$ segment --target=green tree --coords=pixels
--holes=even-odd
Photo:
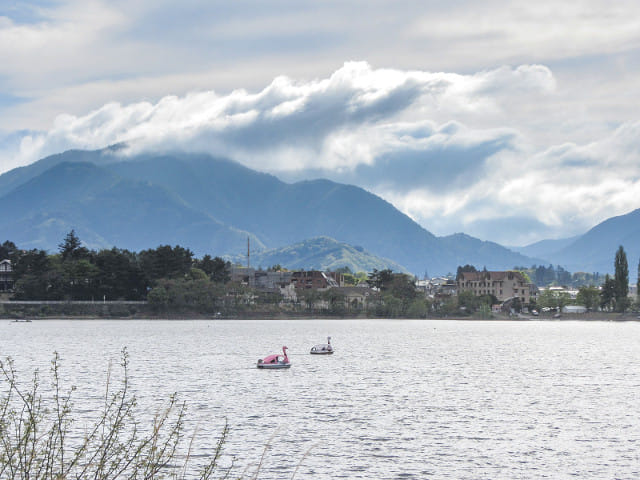
[[[584,286],[580,287],[576,298],[577,303],[584,306],[589,310],[593,310],[597,308],[599,304],[600,298],[600,293],[599,289],[593,286]]]
[[[528,283],[533,283],[531,280],[531,279],[527,270],[528,269],[517,269],[517,268],[513,270],[517,272],[519,272],[523,277],[525,282]]]
[[[571,273],[566,270],[559,265],[556,268],[556,282],[560,285],[567,286],[571,284]]]
[[[313,289],[302,289],[296,292],[299,300],[306,308],[310,312],[314,310],[317,302],[320,298],[320,294],[317,290]]]
[[[542,266],[535,267],[534,276],[535,280],[535,284],[539,286],[547,286],[555,282],[556,278],[556,273],[554,268],[551,264],[547,267],[540,265]]]
[[[358,284],[359,279],[352,274],[350,273],[343,273],[343,278],[345,286],[346,285],[354,286]]]
[[[168,311],[173,312],[212,314],[221,309],[222,305],[221,299],[224,295],[223,287],[210,281],[205,272],[193,268],[186,278],[160,279],[149,293],[147,298],[151,308],[158,312]]]
[[[388,282],[386,288],[389,293],[398,298],[405,300],[413,300],[417,295],[415,284],[415,279],[413,276],[405,274],[394,274]]]
[[[53,266],[50,258],[44,250],[33,249],[20,254],[12,265],[15,284],[14,287],[14,298],[21,300],[46,300],[50,299],[49,294],[53,272]]]
[[[345,295],[336,291],[336,289],[331,288],[322,293],[322,297],[328,304],[328,308],[330,313],[335,314],[343,314],[345,311]]]
[[[178,246],[172,247],[168,245],[164,245],[156,248],[142,251],[139,255],[140,261],[140,265],[145,275],[152,283],[162,278],[174,278],[183,277],[190,271],[193,261],[193,253],[188,249]]]
[[[82,242],[76,234],[73,228],[65,237],[64,241],[58,245],[60,255],[62,256],[62,260],[64,261],[72,259],[75,260],[84,257],[88,254],[88,250],[82,246]]]
[[[63,298],[71,300],[91,300],[95,291],[94,289],[95,281],[98,275],[98,268],[88,260],[84,259],[81,259],[72,261],[62,262],[61,267],[62,280],[61,285],[63,288]]]
[[[192,267],[188,274],[188,279],[191,280],[209,280],[209,278],[207,274],[201,269],[196,267]]]
[[[147,300],[150,306],[154,311],[159,312],[164,312],[168,309],[170,300],[167,290],[164,285],[158,284],[149,292],[147,296]]]
[[[480,298],[473,293],[472,291],[468,290],[464,290],[459,292],[457,297],[459,309],[467,312],[472,313],[476,311],[480,305]]]
[[[601,309],[606,310],[610,310],[613,308],[615,301],[615,290],[616,292],[615,280],[608,275],[610,274],[606,274],[605,279],[600,294],[600,305]]]
[[[415,298],[410,304],[407,310],[406,314],[408,318],[422,319],[427,317],[431,308],[431,303],[428,299],[424,298]]]
[[[569,294],[565,292],[558,292],[548,289],[544,289],[538,297],[537,303],[542,307],[561,310],[566,305],[571,301]]]
[[[637,274],[636,293],[637,300],[640,304],[640,262],[639,260]]]
[[[477,272],[477,270],[474,265],[467,264],[463,266],[458,266],[456,276],[456,281],[460,280],[461,276],[462,278],[462,273],[471,272]]]
[[[600,274],[596,272],[592,273],[580,272],[576,272],[572,274],[572,280],[571,284],[575,287],[588,286],[596,286],[601,283],[600,278]]]
[[[557,308],[557,300],[555,295],[553,291],[548,289],[541,290],[538,296],[537,302],[541,307],[546,308]]]
[[[343,278],[346,285],[354,285],[354,286],[359,284],[368,282],[368,275],[364,272],[358,272],[354,274],[348,273],[344,273]]]
[[[629,279],[627,258],[623,247],[619,246],[615,256],[614,267],[615,271],[614,276],[615,288],[614,292],[615,304],[615,310],[619,312],[623,312],[629,307],[628,290]]]
[[[368,276],[368,283],[373,287],[383,291],[388,287],[393,278],[393,273],[391,269],[386,269],[379,271],[375,268]]]
[[[520,313],[522,310],[522,303],[519,297],[514,297],[513,300],[512,298],[511,307],[515,312]]]
[[[390,294],[384,294],[381,299],[376,306],[375,312],[377,316],[382,317],[391,318],[395,318],[403,316],[405,310],[403,302],[401,299],[397,298]]]
[[[219,257],[212,258],[211,256],[207,254],[200,260],[194,261],[195,265],[206,273],[212,281],[219,283],[226,283],[230,281],[231,275],[231,263]]]
[[[211,280],[214,282],[223,284],[229,282],[231,278],[231,264],[229,261],[225,261],[219,257],[215,257],[213,260],[213,267],[210,276]]]
[[[55,275],[50,276],[49,283],[49,297],[57,299],[72,300],[91,300],[95,295],[94,286],[98,271],[92,261],[93,253],[83,246],[80,240],[73,229],[65,236],[64,241],[59,244],[59,254],[52,257]]]
[[[18,253],[18,249],[14,243],[8,240],[0,245],[0,260],[9,259],[13,262],[15,262],[15,257]]]
[[[456,314],[459,312],[458,308],[457,299],[452,296],[447,298],[446,298],[435,305],[436,311],[442,316],[447,316]]]
[[[94,296],[98,299],[117,300],[121,299],[128,300],[136,300],[145,299],[147,292],[147,283],[138,261],[137,255],[127,250],[114,248],[110,249],[104,249],[93,255],[93,261],[98,269],[98,273],[95,280]]]
[[[556,296],[558,309],[560,312],[566,305],[570,304],[571,300],[571,299],[570,295],[566,292],[558,292]]]

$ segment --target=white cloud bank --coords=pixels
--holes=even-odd
[[[318,167],[329,168],[354,168],[361,163],[370,164],[376,156],[394,145],[446,143],[454,138],[473,144],[487,133],[467,132],[463,137],[454,126],[437,130],[434,125],[438,118],[481,119],[497,115],[520,97],[548,93],[554,90],[554,80],[550,71],[544,66],[521,66],[514,69],[506,67],[473,75],[380,69],[372,69],[366,62],[349,62],[328,78],[305,82],[296,82],[286,77],[279,77],[257,94],[239,90],[221,96],[212,91],[192,93],[183,97],[167,96],[156,103],[143,102],[126,105],[110,103],[84,116],[59,115],[49,131],[24,137],[18,157],[19,162],[26,163],[64,148],[100,148],[108,144],[128,142],[133,150],[174,148],[204,150],[238,159],[255,168],[287,171]],[[286,157],[289,151],[298,159],[293,166]]]
[[[125,154],[154,150],[204,151],[236,160],[250,167],[293,180],[317,176],[359,185],[383,196],[437,235],[460,231],[509,244],[523,243],[554,235],[579,233],[602,219],[636,208],[640,192],[639,123],[627,123],[612,131],[609,136],[585,145],[569,144],[550,147],[537,145],[522,125],[514,126],[510,120],[515,112],[548,102],[557,94],[556,80],[549,68],[539,65],[500,68],[467,75],[373,68],[365,62],[349,62],[327,78],[299,82],[280,76],[258,93],[238,90],[222,96],[211,91],[164,97],[157,102],[110,103],[84,116],[59,115],[49,131],[10,136],[3,157],[12,159],[2,167],[6,170],[70,148],[96,149],[124,141],[129,146]]]

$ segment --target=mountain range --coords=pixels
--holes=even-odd
[[[575,271],[607,273],[613,273],[615,254],[619,246],[623,246],[626,252],[631,280],[635,282],[640,266],[640,208],[626,214],[612,217],[598,224],[582,235],[564,239],[543,241],[524,247],[514,249],[525,255],[534,255],[540,258],[545,258],[550,263],[561,265],[569,271]]]
[[[573,265],[597,265],[595,256],[580,260],[580,252],[602,252],[611,264],[616,248],[608,249],[609,232],[613,227],[622,236],[630,234],[622,225],[626,220],[604,227],[604,232],[578,237],[565,245],[549,242],[558,249],[524,247],[518,252],[495,243],[483,241],[461,233],[438,238],[381,198],[359,187],[321,180],[286,183],[272,175],[252,170],[232,161],[203,154],[172,153],[120,156],[120,145],[97,151],[72,150],[45,158],[28,166],[15,169],[0,175],[0,201],[3,206],[4,235],[22,248],[40,248],[53,251],[72,228],[87,247],[94,249],[116,247],[137,251],[167,244],[188,247],[198,256],[206,254],[242,259],[250,240],[253,259],[267,266],[278,263],[289,268],[338,268],[341,261],[355,270],[390,268],[395,271],[434,275],[455,272],[458,265],[472,264],[479,268],[502,269],[548,263],[565,264],[565,257]]]

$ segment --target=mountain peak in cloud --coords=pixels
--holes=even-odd
[[[574,234],[604,217],[613,204],[598,193],[599,205],[591,212],[582,208],[597,197],[592,192],[609,192],[615,200],[616,211],[632,209],[630,196],[640,192],[640,173],[624,182],[624,193],[611,191],[621,186],[618,153],[635,160],[638,153],[633,145],[639,130],[631,125],[622,126],[609,139],[565,148],[563,155],[596,162],[606,161],[611,167],[594,178],[597,168],[581,169],[579,161],[557,163],[557,150],[536,147],[526,133],[508,124],[513,114],[556,92],[556,79],[548,67],[541,65],[506,66],[466,75],[452,73],[376,68],[363,61],[350,61],[325,78],[302,81],[279,75],[265,88],[253,92],[239,89],[223,95],[212,91],[197,91],[182,96],[168,95],[155,102],[109,103],[85,115],[59,115],[50,130],[14,137],[14,162],[23,165],[47,155],[70,149],[99,149],[109,145],[126,145],[117,151],[124,157],[146,152],[204,152],[236,161],[252,169],[273,173],[291,181],[320,177],[355,184],[381,196],[426,227],[442,235],[459,230],[504,243],[517,244],[559,234],[562,227]],[[524,238],[506,237],[508,229],[488,228],[510,218],[530,219],[540,237],[532,237],[529,231]],[[590,188],[575,188],[573,182],[579,179]],[[549,177],[550,165],[559,170]]]

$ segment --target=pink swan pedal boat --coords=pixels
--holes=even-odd
[[[275,354],[267,356],[263,359],[259,359],[257,363],[257,368],[266,369],[277,369],[290,368],[291,364],[286,353],[287,347],[283,345],[282,349],[283,351],[283,355]]]
[[[330,342],[331,340],[331,336],[327,337],[327,344],[319,344],[312,347],[310,353],[313,354],[333,354],[334,351],[332,346]]]

